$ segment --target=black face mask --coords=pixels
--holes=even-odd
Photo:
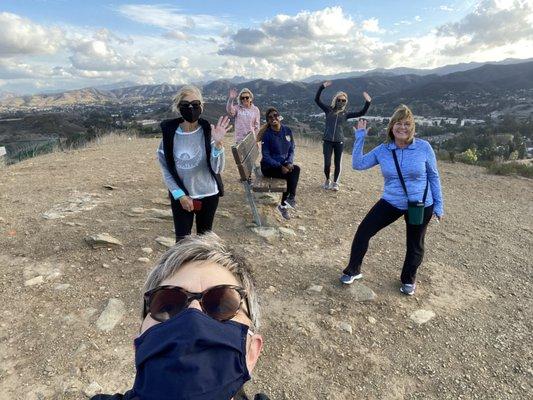
[[[178,108],[182,116],[185,120],[186,121],[190,123],[196,122],[199,118],[201,114],[202,111],[200,107],[183,106]]]

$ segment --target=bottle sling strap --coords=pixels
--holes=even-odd
[[[426,180],[426,184],[422,201],[409,201],[409,197],[403,176],[398,162],[395,148],[392,153],[396,169],[403,189],[406,195],[408,202],[408,213],[407,217],[408,223],[412,225],[422,225],[424,220],[425,201],[426,201],[428,190],[428,179]]]

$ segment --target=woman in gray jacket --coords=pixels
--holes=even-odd
[[[341,91],[337,92],[332,100],[331,105],[324,104],[320,99],[321,94],[323,90],[331,85],[332,81],[325,81],[318,89],[315,98],[315,102],[325,113],[326,119],[323,140],[324,168],[324,172],[326,179],[323,186],[326,190],[330,189],[335,191],[339,191],[339,177],[341,170],[341,161],[343,149],[344,135],[343,130],[347,119],[356,118],[365,115],[370,105],[371,99],[367,92],[363,92],[363,96],[365,100],[365,105],[360,111],[352,112],[346,112],[346,106],[348,101],[348,97],[346,93]],[[333,153],[335,166],[333,183],[330,179],[331,158]]]

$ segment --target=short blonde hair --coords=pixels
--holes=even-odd
[[[250,101],[252,102],[254,98],[254,96],[250,89],[246,88],[244,88],[239,92],[238,99],[238,103],[241,104],[241,95],[244,93],[248,93],[250,96]]]
[[[388,134],[389,141],[394,141],[393,127],[397,122],[404,121],[410,122],[409,137],[407,141],[411,143],[415,134],[415,122],[414,115],[408,106],[402,104],[397,107],[389,121],[387,130]]]
[[[179,108],[178,104],[184,98],[189,95],[192,95],[198,98],[202,104],[202,110],[203,108],[203,103],[204,103],[202,94],[199,88],[193,85],[184,85],[178,92],[174,97],[172,103],[172,110],[175,112],[179,112]]]
[[[344,103],[344,106],[339,110],[344,110],[346,107],[348,101],[348,97],[347,93],[343,91],[338,91],[333,97],[331,103],[331,107],[334,109],[336,105],[337,98],[342,95],[343,96],[346,98],[346,103]]]
[[[258,329],[260,324],[260,309],[250,266],[245,259],[227,248],[216,234],[210,232],[205,234],[196,236],[187,236],[163,254],[154,268],[149,274],[143,289],[143,293],[153,289],[161,285],[161,282],[175,274],[179,269],[190,262],[199,261],[207,261],[212,262],[230,271],[246,291],[249,308],[248,312],[254,329]]]

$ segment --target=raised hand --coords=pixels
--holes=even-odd
[[[221,147],[222,141],[225,135],[230,129],[230,121],[229,117],[225,116],[221,116],[218,120],[216,126],[211,123],[212,139],[214,140],[217,147]]]
[[[366,132],[366,123],[367,123],[366,119],[359,119],[361,120],[357,121],[357,129],[355,130],[364,129]]]
[[[233,99],[237,97],[238,94],[236,89],[235,88],[231,88],[233,89],[230,89],[229,94],[229,99]]]
[[[324,82],[323,83],[324,88],[326,88],[332,85],[332,81],[329,80]]]
[[[365,100],[365,101],[370,102],[372,101],[372,99],[370,95],[366,92],[363,92],[363,96]]]

